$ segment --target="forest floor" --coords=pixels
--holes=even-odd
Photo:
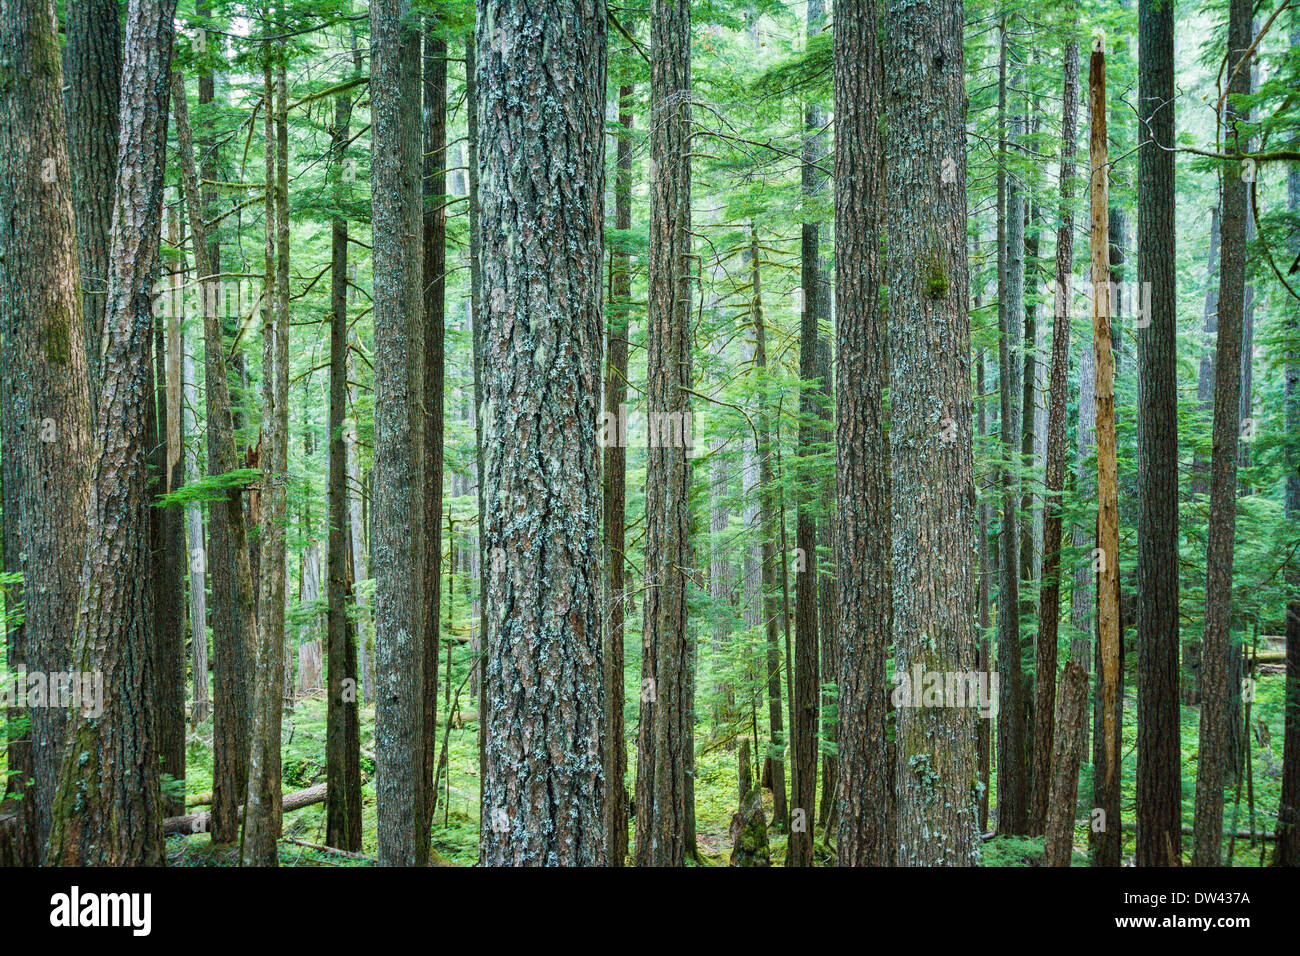
[[[1225,831],[1273,832],[1280,789],[1284,675],[1276,672],[1261,674],[1255,686],[1247,735],[1251,776],[1228,787],[1225,800]],[[477,725],[470,712],[461,727],[451,729],[448,742],[450,774],[444,774],[432,834],[434,865],[464,866],[476,863],[478,842],[478,806]],[[377,847],[373,783],[373,710],[362,710],[363,842],[361,856],[349,856],[304,845],[324,843],[325,805],[320,803],[285,815],[280,861],[284,865],[368,866]],[[704,736],[699,740],[695,787],[699,866],[726,866],[731,852],[730,819],[736,808],[736,756],[729,745],[714,745]],[[319,696],[299,699],[284,718],[283,785],[285,792],[300,790],[325,780],[325,700]],[[167,856],[172,865],[208,866],[237,864],[237,847],[214,846],[206,834],[170,837]],[[1034,866],[1042,859],[1042,839],[1000,837],[984,843],[984,866]],[[1199,707],[1182,707],[1183,820],[1190,826],[1194,806]],[[211,791],[211,720],[190,731],[186,791],[195,794]],[[1131,719],[1124,724],[1123,770],[1124,859],[1132,862],[1136,727]],[[1234,866],[1257,866],[1271,858],[1271,843],[1240,837],[1232,842]],[[1085,865],[1088,833],[1084,822],[1091,767],[1085,763],[1081,770],[1075,865]],[[785,835],[770,831],[772,863],[780,866],[785,856]],[[1135,713],[1134,688],[1129,683],[1125,711]],[[819,832],[818,858],[829,863],[830,855]],[[636,714],[628,717],[629,734],[634,734]],[[764,790],[765,803],[770,820],[771,794]],[[1136,660],[1125,663],[1131,681]],[[629,777],[633,775],[635,753],[629,755]],[[996,780],[990,806],[997,808]],[[1184,852],[1190,849],[1190,837],[1184,837]]]

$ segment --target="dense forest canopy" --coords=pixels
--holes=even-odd
[[[0,862],[10,865],[1260,866],[1300,864],[1300,8],[1290,0],[799,0],[653,0],[648,5],[510,0],[5,0],[0,18],[0,448],[3,452]]]

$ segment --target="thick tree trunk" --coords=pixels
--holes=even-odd
[[[836,476],[838,492],[837,535],[834,543],[837,578],[838,731],[839,749],[837,863],[842,866],[885,866],[894,859],[894,796],[886,737],[887,666],[892,641],[889,497],[889,449],[882,392],[890,377],[885,309],[881,297],[885,266],[877,238],[883,231],[884,168],[878,116],[883,108],[883,76],[879,40],[880,18],[877,0],[857,0],[837,6],[834,17],[835,171],[836,360],[837,370]]]
[[[0,348],[0,413],[3,417],[3,475],[6,572],[20,572],[32,587],[8,590],[5,604],[23,600],[25,623],[9,633],[8,666],[43,674],[73,669],[72,640],[77,625],[94,453],[73,211],[73,191],[65,133],[56,16],[53,0],[16,0],[0,19],[0,59],[9,77],[0,90]],[[10,738],[10,753],[22,775],[11,785],[21,793],[24,857],[36,857],[45,847],[63,748],[67,711],[56,706],[9,712],[9,720],[25,715],[31,720],[25,744]]]
[[[1040,592],[1036,654],[1034,774],[1032,791],[1031,832],[1043,833],[1049,811],[1049,792],[1054,771],[1048,756],[1053,756],[1058,630],[1060,615],[1060,552],[1062,532],[1061,496],[1064,485],[1072,273],[1074,215],[1073,211],[1078,93],[1079,45],[1076,39],[1066,47],[1063,74],[1063,98],[1060,173],[1061,218],[1056,240],[1056,283],[1050,376],[1050,401],[1045,470],[1044,524],[1042,550],[1043,572]]]
[[[606,857],[607,829],[602,731],[600,477],[597,432],[601,399],[604,142],[607,14],[603,0],[582,0],[532,9],[521,0],[479,0],[478,23],[496,25],[477,37],[478,154],[484,181],[479,214],[487,318],[484,343],[485,547],[489,558],[485,682],[488,705],[481,830],[485,865],[603,865]]]
[[[211,829],[213,842],[232,842],[238,834],[240,800],[246,794],[248,766],[250,695],[247,688],[256,630],[253,589],[240,485],[225,487],[225,499],[212,502],[209,525],[210,546],[207,553],[199,556],[201,565],[211,568],[213,599],[214,716],[214,798]],[[182,75],[175,73],[171,84],[178,148],[205,331],[205,380],[209,477],[229,475],[237,466],[221,319],[205,225]]]
[[[156,399],[150,388],[155,336],[152,293],[160,245],[174,0],[132,0],[127,13],[123,81],[121,153],[115,188],[105,332],[108,343],[100,368],[103,392],[96,426],[87,547],[79,618],[73,651],[78,671],[103,674],[103,710],[70,710],[67,742],[52,817],[47,862],[66,865],[162,865],[164,808],[161,799],[154,701],[139,689],[154,687],[152,594],[139,584],[149,576],[147,406]]]
[[[1097,448],[1098,532],[1097,551],[1099,666],[1097,699],[1101,708],[1099,758],[1094,768],[1094,800],[1105,816],[1101,830],[1094,829],[1093,864],[1101,866],[1120,865],[1120,729],[1121,657],[1117,460],[1114,402],[1114,356],[1111,343],[1108,180],[1105,51],[1096,41],[1090,60],[1089,87],[1090,131],[1090,239]]]
[[[916,664],[929,673],[971,673],[976,666],[976,645],[972,615],[974,543],[973,429],[970,392],[964,86],[961,0],[923,6],[906,0],[889,0],[884,9],[883,73],[887,76],[884,211],[889,242],[885,276],[890,291],[891,495],[910,506],[892,510],[893,624],[897,671],[905,672]],[[981,854],[977,827],[976,708],[969,706],[924,707],[900,706],[897,713],[898,862],[910,865],[977,865]]]
[[[1214,388],[1214,415],[1206,560],[1207,578],[1201,676],[1201,713],[1195,806],[1193,865],[1210,866],[1220,864],[1224,784],[1230,771],[1230,722],[1234,696],[1231,657],[1236,652],[1230,634],[1240,416],[1247,186],[1241,177],[1239,164],[1232,162],[1223,167],[1220,285]],[[1251,41],[1251,4],[1246,0],[1231,0],[1229,7],[1228,58],[1230,77],[1225,114],[1225,152],[1234,153],[1246,148],[1246,139],[1239,126],[1244,120],[1238,98],[1249,92],[1249,65],[1236,69]]]
[[[1181,864],[1181,772],[1179,678],[1179,566],[1176,293],[1174,141],[1174,10],[1162,0],[1140,0],[1139,7],[1139,107],[1141,139],[1138,180],[1138,288],[1150,288],[1150,313],[1135,325],[1139,368],[1138,449],[1138,647],[1136,831],[1138,866]]]
[[[621,440],[605,444],[602,478],[606,569],[604,659],[606,794],[608,865],[622,867],[628,847],[628,800],[625,784],[627,765],[624,719],[625,510],[626,506],[626,447]],[[631,292],[630,256],[622,238],[612,247],[604,401],[605,412],[620,420],[627,393],[629,316]],[[621,129],[616,149],[615,210],[614,227],[623,235],[631,229],[633,88],[629,83],[619,87],[618,120]]]
[[[113,197],[118,164],[119,107],[122,65],[121,5],[115,0],[78,0],[68,3],[65,25],[67,41],[63,53],[66,92],[68,155],[71,168],[74,212],[83,306],[88,379],[92,412],[97,407],[99,395],[99,367],[104,341]]]
[[[685,855],[687,750],[693,746],[693,728],[688,725],[689,637],[687,630],[687,583],[691,560],[689,488],[692,420],[688,390],[691,386],[690,284],[692,275],[690,220],[690,24],[688,0],[654,0],[651,16],[651,198],[647,350],[648,354],[647,407],[650,434],[646,480],[646,507],[643,689],[650,680],[640,716],[651,730],[640,739],[637,787],[637,861],[639,865],[681,866]]]
[[[385,865],[424,865],[428,859],[427,800],[424,784],[425,737],[435,731],[425,725],[424,541],[421,489],[423,442],[423,267],[420,192],[421,37],[409,0],[375,0],[371,3],[372,215],[374,285],[374,369],[375,391],[371,564],[375,576],[376,800],[378,815],[378,860]]]

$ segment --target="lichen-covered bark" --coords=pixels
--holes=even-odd
[[[1223,788],[1229,772],[1231,707],[1235,697],[1230,658],[1236,652],[1230,634],[1240,420],[1242,333],[1245,295],[1247,187],[1235,162],[1224,168],[1222,190],[1221,251],[1210,482],[1210,510],[1207,530],[1205,615],[1201,675],[1201,712],[1195,805],[1193,866],[1219,865],[1223,810]],[[1252,41],[1251,19],[1252,7],[1248,0],[1230,0],[1227,54],[1232,67],[1225,112],[1224,151],[1231,154],[1247,148],[1246,138],[1239,126],[1246,121],[1239,98],[1249,92],[1250,67],[1235,68]]]
[[[839,760],[837,862],[840,866],[880,866],[893,864],[893,793],[886,736],[887,665],[892,639],[888,444],[883,393],[889,378],[886,311],[882,298],[884,265],[881,247],[884,174],[880,126],[883,103],[879,5],[875,0],[839,2],[834,13],[836,342],[837,382],[836,466],[838,506],[835,552],[839,612],[837,618]]]
[[[681,866],[685,853],[687,768],[694,730],[686,721],[692,710],[689,693],[686,583],[692,566],[690,539],[690,461],[686,441],[691,377],[690,282],[692,274],[690,226],[690,20],[687,0],[654,0],[651,13],[651,174],[646,404],[649,418],[666,415],[683,424],[680,439],[660,435],[652,428],[646,475],[646,506],[643,695],[641,720],[652,728],[640,738],[637,789],[637,863],[642,865]]]
[[[627,765],[624,718],[625,653],[624,649],[625,563],[626,447],[617,441],[606,444],[602,471],[606,573],[604,654],[606,789],[606,809],[608,820],[608,865],[623,866],[628,844],[628,801],[625,784]],[[604,409],[617,415],[627,396],[628,338],[631,289],[630,254],[621,246],[611,252],[610,299],[604,387]],[[619,87],[618,121],[621,128],[616,147],[615,228],[622,231],[631,229],[632,177],[632,85],[626,84]]]
[[[140,585],[150,575],[147,407],[153,400],[151,366],[154,350],[153,286],[158,268],[175,0],[132,0],[128,7],[124,59],[120,163],[115,184],[99,412],[95,430],[88,541],[74,651],[79,671],[103,673],[103,711],[70,710],[68,736],[52,818],[47,861],[67,865],[162,865],[164,845],[153,688],[153,627],[151,590]]]
[[[925,4],[919,0],[890,0],[884,5],[885,145],[885,217],[889,240],[885,277],[890,291],[891,495],[906,506],[892,508],[893,629],[897,667],[945,673],[973,671],[977,664],[973,619],[974,503],[966,229],[964,90],[961,0]],[[980,858],[976,802],[976,710],[971,707],[902,707],[897,712],[898,765],[897,862],[907,865],[976,865]]]
[[[1177,361],[1174,142],[1174,9],[1167,0],[1141,0],[1139,7],[1139,107],[1141,139],[1138,176],[1138,288],[1150,288],[1150,326],[1135,330],[1138,356],[1138,607],[1136,845],[1138,866],[1177,865],[1181,862],[1181,769],[1179,679],[1179,567]]]
[[[479,0],[477,66],[482,286],[487,314],[484,341],[485,554],[488,570],[485,694],[488,705],[481,830],[484,865],[600,865],[605,862],[606,830],[602,741],[600,476],[597,436],[601,388],[606,9],[603,0],[572,0],[538,6],[524,0]]]
[[[376,796],[380,863],[390,865],[423,865],[428,855],[428,830],[421,827],[426,811],[423,777],[424,735],[434,730],[424,726],[423,553],[423,507],[419,496],[423,424],[423,318],[422,297],[423,263],[420,220],[420,39],[418,17],[407,0],[378,0],[371,5],[372,231],[373,235],[375,416],[370,560],[375,580]]]
[[[1056,675],[1060,595],[1060,549],[1062,533],[1061,501],[1065,472],[1065,444],[1071,314],[1068,289],[1072,279],[1074,214],[1073,210],[1078,92],[1079,44],[1076,39],[1066,46],[1063,70],[1063,95],[1060,173],[1060,220],[1056,240],[1056,286],[1050,370],[1050,393],[1046,457],[1042,555],[1043,571],[1040,593],[1036,647],[1035,726],[1031,821],[1032,833],[1043,833],[1048,813],[1048,797],[1054,774],[1051,763],[1056,714]]]
[[[64,127],[58,35],[53,0],[6,0],[0,15],[0,329],[0,406],[4,437],[3,472],[6,570],[23,573],[25,617],[20,649],[10,648],[10,667],[24,661],[29,671],[52,672],[72,668],[71,643],[76,627],[93,451],[70,173]],[[17,746],[35,785],[26,788],[23,803],[34,806],[34,831],[26,832],[28,854],[43,853],[61,758],[66,714],[61,708],[40,707],[30,710],[29,751]],[[10,590],[7,601],[21,597],[17,589]]]
[[[249,714],[251,698],[248,687],[256,628],[253,589],[241,489],[231,486],[210,507],[208,553],[190,556],[211,571],[213,596],[214,734],[213,799],[211,825],[213,842],[232,842],[238,836],[239,806],[247,788]],[[205,223],[183,79],[177,72],[171,80],[181,178],[183,182],[194,258],[204,322],[206,415],[209,476],[227,475],[238,467],[235,446],[223,333],[213,288],[204,285],[214,273]]]
[[[119,102],[122,65],[121,7],[118,0],[76,0],[67,4],[65,27],[67,40],[63,53],[66,92],[68,153],[72,174],[73,200],[84,311],[85,343],[92,410],[98,403],[99,364],[102,353],[108,276],[110,230],[118,155]]]

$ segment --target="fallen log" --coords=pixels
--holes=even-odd
[[[209,810],[200,812],[165,818],[164,823],[164,835],[205,833],[209,831],[211,814]],[[309,788],[283,795],[282,800],[282,812],[287,813],[325,801],[327,794],[327,783],[323,782]],[[240,809],[241,815],[243,811],[242,805]]]

